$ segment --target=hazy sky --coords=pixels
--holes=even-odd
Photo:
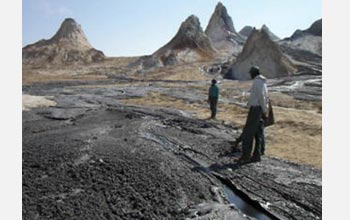
[[[62,22],[67,17],[72,17],[81,25],[90,43],[97,49],[101,50],[108,56],[130,56],[151,54],[170,40],[176,33],[180,25],[189,15],[193,14],[199,17],[203,31],[205,29],[218,1],[214,0],[22,0],[22,46],[35,42],[41,39],[47,39],[53,36]],[[221,2],[225,5],[237,31],[241,30],[246,24],[260,28],[265,23],[272,32],[281,38],[288,37],[297,29],[306,29],[316,20],[322,17],[322,0],[222,0]]]

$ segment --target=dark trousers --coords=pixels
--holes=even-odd
[[[261,155],[263,155],[265,154],[265,141],[264,126],[261,126],[259,123],[258,131],[255,136],[255,147],[257,148],[259,145],[260,143]],[[241,133],[241,135],[236,139],[236,143],[238,147],[238,143],[242,142],[242,135],[244,133]],[[263,121],[260,122],[263,123]]]
[[[258,129],[254,136],[255,140],[255,149],[260,149],[260,155],[264,155],[265,153],[265,145],[264,128],[264,121],[261,119],[259,122]]]
[[[216,97],[209,97],[209,101],[211,112],[211,118],[215,118],[216,117],[217,109],[218,98]]]
[[[261,154],[263,153],[261,148],[263,148],[261,146],[265,144],[264,133],[264,124],[262,118],[262,110],[260,106],[256,107],[250,107],[247,118],[246,123],[243,130],[242,137],[242,147],[243,153],[242,157],[245,158],[250,158],[252,150],[254,137],[255,139],[255,143],[256,143],[254,148],[253,157],[257,157],[260,158]]]

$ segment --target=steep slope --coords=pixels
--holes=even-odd
[[[322,19],[315,21],[308,29],[304,30],[296,30],[291,37],[285,39],[280,42],[280,44],[287,47],[291,47],[293,49],[304,50],[310,52],[311,52],[317,55],[322,56]]]
[[[229,15],[226,8],[223,4],[219,2],[216,7],[214,12],[211,17],[205,32],[213,43],[213,45],[220,53],[224,54],[233,55],[231,54],[237,55],[241,51],[243,47],[244,39],[239,33],[237,33],[234,27],[232,19]]]
[[[182,23],[177,33],[172,40],[153,54],[154,56],[159,57],[164,61],[169,57],[169,55],[175,56],[176,60],[181,60],[185,62],[192,59],[212,57],[215,52],[208,37],[204,33],[200,25],[198,17],[191,15]],[[189,56],[191,53],[194,57]]]
[[[105,56],[101,51],[94,49],[88,41],[82,29],[79,24],[77,24],[75,20],[71,18],[68,18],[64,20],[59,29],[56,33],[51,39],[45,40],[41,40],[33,44],[25,46],[22,50],[22,59],[24,64],[32,65],[41,67],[50,65],[73,64],[80,64],[99,61],[103,60]]]
[[[200,25],[199,19],[195,15],[191,15],[182,23],[178,31],[174,37],[165,45],[149,56],[144,56],[134,63],[129,66],[133,67],[137,67],[139,69],[149,69],[155,67],[159,67],[167,65],[172,65],[184,63],[188,63],[198,61],[203,61],[212,59],[215,56],[216,52],[212,45],[210,40],[207,36],[203,31]]]
[[[268,34],[264,28],[259,30],[253,29],[253,30],[246,43],[241,54],[237,58],[236,62],[232,65],[231,71],[228,72],[225,77],[230,79],[245,80],[250,79],[249,70],[252,65],[258,65],[262,72],[262,74],[269,78],[274,78],[278,77],[287,76],[296,72],[296,69],[292,62],[282,53],[279,47],[275,42],[271,40]]]
[[[290,38],[292,39],[296,39],[307,35],[310,35],[322,37],[322,19],[318,19],[320,20],[315,21],[309,28],[303,31],[301,30],[296,30]]]
[[[265,32],[269,35],[269,36],[271,40],[275,41],[279,41],[280,39],[279,37],[275,35],[271,30],[270,32],[270,30],[265,24],[260,28],[266,31]]]

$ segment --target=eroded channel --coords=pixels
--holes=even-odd
[[[222,185],[223,191],[228,202],[233,205],[245,215],[253,218],[259,220],[277,220],[281,219],[268,211],[256,201],[251,200],[247,195],[233,186],[231,182],[215,172],[215,170],[211,169],[209,165],[206,161],[199,159],[191,155],[196,152],[191,151],[191,153],[182,152],[181,155],[187,157],[185,158],[196,166],[196,170],[212,177],[219,181]],[[143,130],[141,136],[145,139],[155,142],[161,145],[165,150],[170,151],[176,151],[176,148],[181,148],[181,144],[180,144],[175,141],[161,135],[157,134],[153,131],[152,127],[157,124],[153,122],[149,122],[140,130]]]
[[[234,187],[231,182],[229,184],[227,179],[226,179],[220,175],[215,173],[216,172],[209,167],[204,161],[192,158],[192,160],[196,161],[197,165],[201,167],[201,170],[214,177],[221,182],[225,195],[230,204],[232,204],[238,209],[245,215],[252,217],[259,220],[278,220],[280,219],[265,209],[257,202],[252,200],[245,194],[241,191]]]

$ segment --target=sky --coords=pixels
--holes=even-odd
[[[49,39],[54,35],[65,18],[70,17],[80,24],[89,41],[96,49],[101,50],[108,56],[135,56],[151,54],[169,41],[176,33],[182,22],[189,16],[193,14],[199,18],[204,31],[218,1],[214,0],[22,0],[22,47],[42,39]],[[282,38],[291,36],[296,29],[306,29],[316,20],[322,18],[322,0],[221,0],[232,19],[237,32],[247,25],[259,28],[265,23],[273,33]]]

